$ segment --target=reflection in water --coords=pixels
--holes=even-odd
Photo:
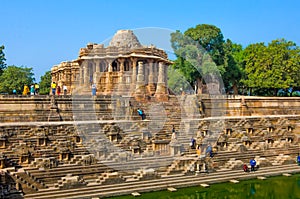
[[[256,192],[255,185],[254,183],[250,183],[250,195],[255,195]]]
[[[172,192],[164,191],[158,192],[144,193],[138,198],[145,199],[206,199],[253,199],[251,198],[260,199],[300,199],[300,174],[289,177],[276,177],[268,178],[265,180],[256,180],[242,181],[237,184],[228,183],[216,184],[212,184],[209,188],[195,187],[180,189],[176,192]],[[133,199],[133,196],[124,196],[122,197],[114,197],[120,199]]]

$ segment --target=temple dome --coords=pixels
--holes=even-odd
[[[110,42],[109,45],[109,46],[122,47],[133,48],[137,48],[142,47],[142,46],[135,35],[134,34],[132,30],[119,30],[113,37]]]

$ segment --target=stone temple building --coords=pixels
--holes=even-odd
[[[164,51],[153,46],[145,46],[141,45],[138,39],[131,30],[119,30],[113,37],[107,47],[102,44],[89,43],[85,48],[81,48],[77,59],[72,61],[63,62],[58,65],[54,66],[51,70],[52,81],[62,88],[65,84],[68,89],[68,94],[80,93],[85,94],[90,93],[92,84],[95,84],[97,88],[97,95],[112,95],[112,94],[128,96],[133,96],[138,99],[143,99],[149,96],[153,96],[159,99],[166,99],[168,95],[167,78],[167,71],[168,67],[172,62],[168,59],[167,55]]]

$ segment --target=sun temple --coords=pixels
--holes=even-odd
[[[65,62],[53,67],[51,71],[52,79],[55,82],[61,87],[65,84],[69,89],[69,94],[74,93],[76,89],[80,88],[80,92],[85,92],[89,91],[93,83],[97,88],[97,95],[109,95],[113,94],[134,96],[138,99],[148,96],[154,96],[161,99],[166,98],[168,93],[167,84],[167,71],[168,67],[172,62],[168,59],[167,55],[164,51],[153,46],[143,46],[131,30],[119,30],[113,37],[107,47],[102,44],[90,43],[84,48],[80,48],[79,56],[76,60]]]
[[[296,159],[300,151],[300,105],[298,97],[281,97],[235,96],[208,94],[183,94],[176,96],[167,88],[167,70],[171,62],[164,51],[153,46],[142,46],[131,30],[119,30],[106,48],[103,44],[89,44],[79,52],[79,57],[75,60],[61,63],[51,69],[52,80],[62,87],[68,86],[68,95],[35,95],[29,96],[19,95],[0,95],[0,198],[50,199],[101,198],[122,195],[137,195],[144,192],[160,190],[173,190],[177,188],[191,186],[207,186],[214,183],[242,180],[259,177],[296,173],[300,173],[300,168]],[[256,172],[247,173],[242,170],[243,166],[247,167],[253,157],[257,162]],[[146,119],[141,118],[136,111],[140,108],[145,111]],[[97,88],[97,96],[91,96],[91,87],[95,84]]]

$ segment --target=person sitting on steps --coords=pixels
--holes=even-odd
[[[250,161],[251,171],[255,171],[256,162],[254,158],[253,157]]]
[[[141,118],[143,121],[146,117],[144,111],[142,109],[138,108],[137,111],[139,116],[141,116]]]
[[[244,163],[243,168],[244,172],[249,172],[248,166],[245,164]]]

